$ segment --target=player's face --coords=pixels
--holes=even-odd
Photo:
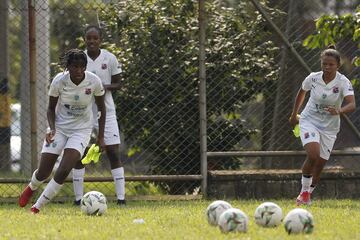
[[[338,69],[338,67],[339,67],[335,57],[329,56],[323,56],[321,59],[321,66],[324,73],[331,74],[335,73]]]
[[[73,80],[75,82],[81,82],[83,79],[85,74],[84,73],[86,69],[86,67],[82,61],[75,61],[75,62],[69,65],[68,68],[68,72],[69,70],[71,80]]]
[[[88,51],[95,51],[99,50],[100,46],[101,40],[100,36],[97,30],[93,29],[91,29],[86,33],[85,38],[85,43]]]

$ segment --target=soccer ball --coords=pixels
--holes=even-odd
[[[234,231],[239,232],[247,232],[248,224],[249,220],[247,215],[239,209],[234,208],[230,208],[222,213],[220,216],[218,223],[220,230],[225,233]]]
[[[298,208],[291,210],[286,216],[284,220],[285,228],[285,229],[288,234],[292,234],[305,233],[307,234],[312,233],[314,227],[313,218],[312,214],[308,211],[304,209]]]
[[[255,213],[254,215],[256,224],[257,224],[263,227],[275,227],[281,224],[282,216],[282,210],[277,204],[270,202],[265,202],[260,205],[256,208]]]
[[[86,214],[89,215],[100,215],[104,214],[107,209],[107,201],[105,196],[101,193],[97,191],[90,191],[83,196],[81,200],[81,211]]]
[[[208,223],[213,226],[217,226],[220,215],[226,210],[232,208],[232,207],[228,202],[220,200],[218,200],[213,202],[207,207],[206,212]]]

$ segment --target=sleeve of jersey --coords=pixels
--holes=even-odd
[[[105,94],[105,91],[102,83],[100,79],[100,78],[97,77],[96,79],[97,79],[94,91],[94,96],[101,96]]]
[[[310,74],[309,76],[305,78],[305,79],[302,83],[302,88],[304,91],[308,91],[311,90],[311,79]]]
[[[351,83],[348,79],[345,79],[343,86],[343,96],[355,95],[354,94],[354,92],[353,87]]]
[[[54,97],[59,97],[60,93],[59,88],[59,82],[57,77],[55,77],[51,83],[49,89],[48,95]]]
[[[122,71],[121,64],[120,64],[115,56],[115,55],[112,54],[111,57],[111,62],[110,60],[111,68],[111,76],[113,76],[121,73]]]

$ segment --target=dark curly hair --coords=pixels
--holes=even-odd
[[[70,50],[66,52],[64,56],[60,58],[61,64],[65,69],[68,69],[69,66],[75,62],[82,62],[84,67],[86,68],[87,64],[87,56],[84,51],[77,49],[70,49]]]

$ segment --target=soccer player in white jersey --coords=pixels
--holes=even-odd
[[[320,175],[324,166],[329,158],[338,132],[340,128],[340,114],[349,113],[355,111],[355,101],[353,88],[351,83],[345,76],[338,72],[340,65],[340,55],[333,45],[321,53],[321,65],[322,71],[318,72],[314,72],[305,78],[297,94],[292,113],[289,120],[293,128],[299,121],[301,141],[307,154],[307,157],[302,167],[302,188],[300,193],[296,200],[296,205],[307,205],[311,204],[310,196],[320,179]],[[307,92],[311,93],[308,101],[298,120],[297,115],[304,101]]]
[[[106,112],[104,100],[104,95],[105,91],[99,77],[90,72],[86,71],[87,57],[83,51],[76,49],[72,49],[65,54],[65,67],[67,71],[58,74],[51,83],[49,91],[49,103],[47,113],[49,128],[43,145],[39,168],[34,171],[30,182],[18,199],[20,207],[25,207],[30,200],[34,192],[50,175],[59,155],[63,152],[62,160],[53,177],[47,185],[44,190],[30,210],[34,213],[38,213],[42,206],[49,202],[60,190],[66,178],[74,166],[81,158],[89,141],[93,126],[93,118],[92,105],[94,97],[99,111],[101,113],[98,121],[99,127],[99,132],[97,142],[102,150],[105,146],[104,139],[104,131]]]
[[[97,75],[101,80],[105,89],[106,120],[104,137],[106,154],[110,162],[111,172],[114,180],[117,199],[117,203],[124,206],[126,204],[125,197],[125,184],[124,169],[121,161],[120,160],[120,154],[119,150],[120,146],[120,136],[116,113],[116,110],[112,95],[112,91],[120,89],[120,74],[122,71],[121,67],[116,58],[115,55],[104,49],[100,49],[100,46],[102,38],[101,29],[95,26],[88,26],[85,30],[85,34],[84,38],[87,50],[86,51],[88,63],[87,70]],[[80,206],[80,201],[83,195],[83,184],[85,172],[85,166],[79,161],[73,170],[73,184],[75,196],[75,204]],[[97,115],[96,105],[94,109],[94,116]],[[94,128],[97,129],[98,127],[95,120],[95,124]]]

